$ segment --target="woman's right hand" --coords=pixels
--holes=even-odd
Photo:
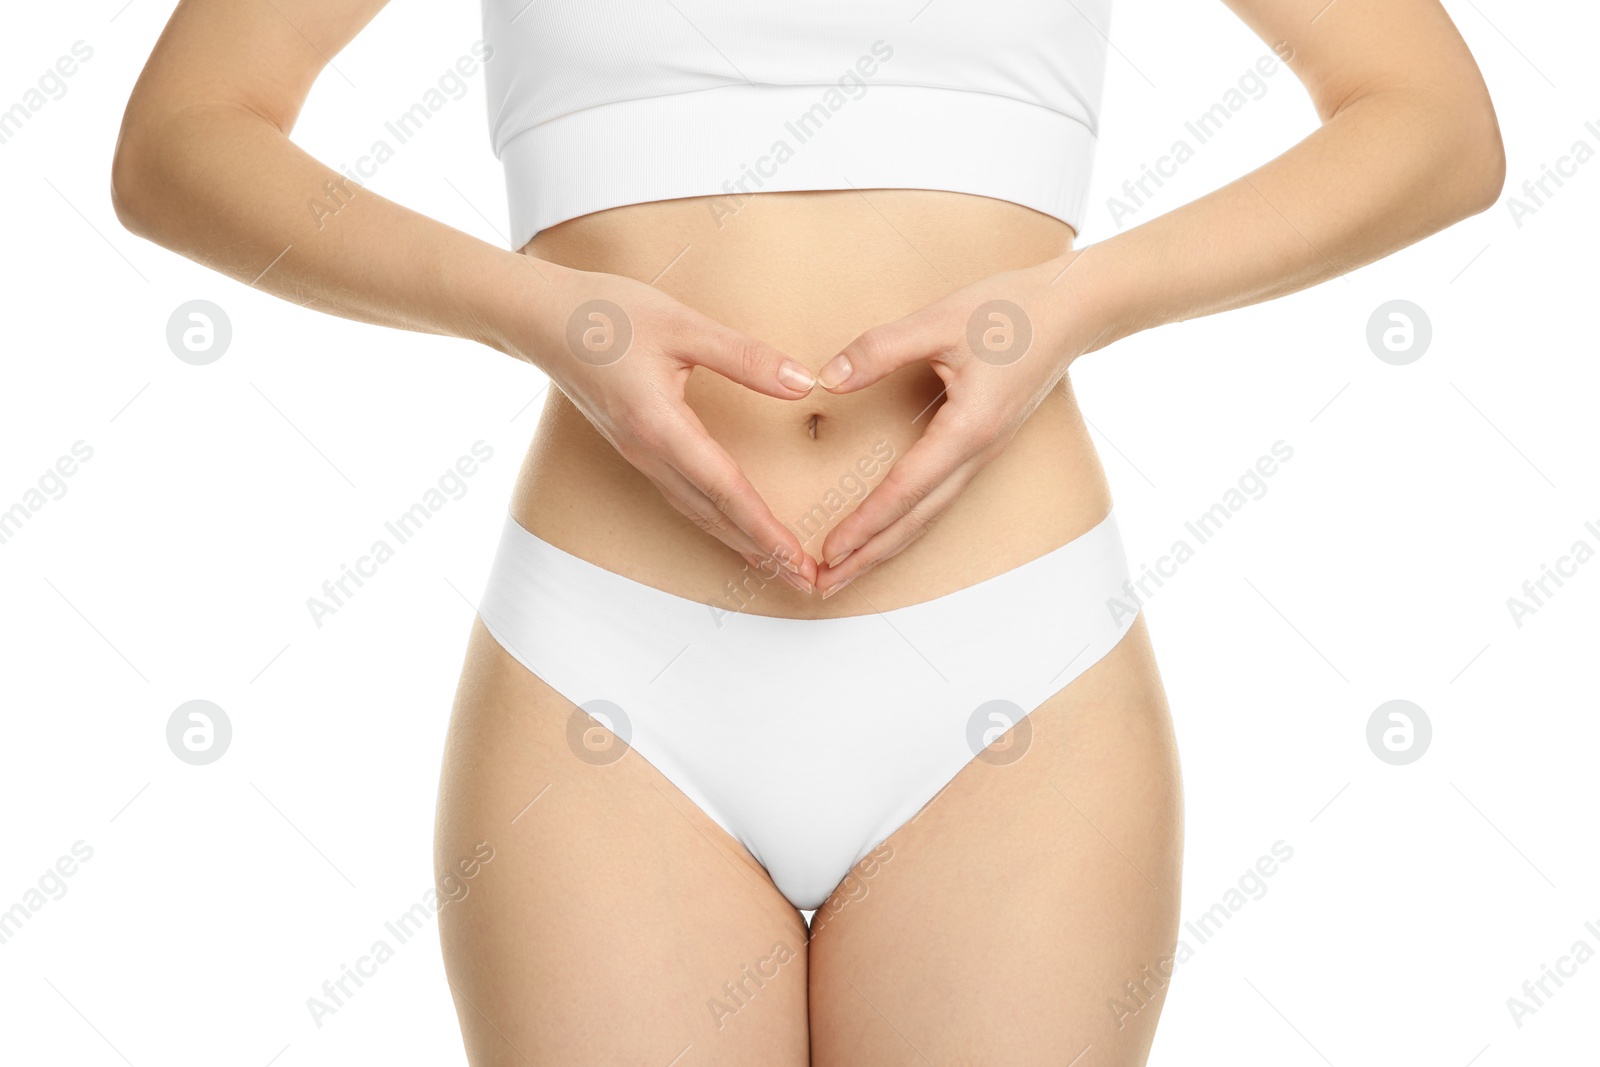
[[[767,579],[777,574],[801,591],[812,592],[819,566],[791,531],[776,518],[730,454],[712,438],[685,399],[685,385],[694,366],[702,366],[761,394],[791,401],[809,396],[816,382],[811,372],[773,347],[719,323],[644,282],[618,275],[577,270],[538,260],[534,294],[494,326],[503,350],[541,368],[624,458],[649,478],[676,509],[735,551]]]

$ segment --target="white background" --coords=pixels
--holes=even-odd
[[[420,933],[319,1028],[305,1003],[428,891],[439,753],[466,637],[543,381],[527,367],[469,343],[390,331],[300,311],[121,231],[107,197],[114,136],[128,91],[173,5],[153,0],[13,5],[0,46],[0,108],[9,107],[79,39],[94,55],[0,152],[6,357],[0,408],[0,510],[12,506],[80,439],[94,454],[0,551],[4,726],[0,910],[19,902],[80,839],[94,853],[0,950],[0,1059],[8,1063],[261,1064],[464,1063],[434,930]],[[1183,918],[1194,921],[1281,839],[1294,856],[1178,971],[1150,1063],[1457,1066],[1594,1063],[1600,959],[1586,965],[1518,1028],[1505,1002],[1581,939],[1600,952],[1600,867],[1594,854],[1595,670],[1600,561],[1588,563],[1519,628],[1505,602],[1580,539],[1600,549],[1597,476],[1595,250],[1600,161],[1588,163],[1519,227],[1507,201],[1581,139],[1600,150],[1594,5],[1453,0],[1448,5],[1492,86],[1510,159],[1506,196],[1491,210],[1388,260],[1289,299],[1137,335],[1078,364],[1073,375],[1110,474],[1131,560],[1151,563],[1279,439],[1294,456],[1146,608],[1180,735],[1188,801]],[[1121,0],[1085,244],[1116,232],[1105,203],[1269,51],[1219,4]],[[479,39],[477,5],[394,2],[320,80],[294,136],[329,164],[350,163]],[[388,197],[503,245],[505,191],[487,142],[482,73],[368,184]],[[1131,221],[1171,209],[1275,156],[1315,127],[1307,96],[1282,69]],[[305,604],[481,438],[495,454],[433,521],[319,630]],[[168,315],[191,298],[219,303],[234,327],[230,350],[209,367],[180,363],[165,343]],[[225,708],[235,737],[220,763],[194,768],[167,749],[167,717],[197,697]],[[1432,320],[1432,347],[1406,367],[1380,362],[1365,342],[1368,316],[1390,299],[1415,301]],[[1408,767],[1380,763],[1365,742],[1368,716],[1396,697],[1426,709],[1432,747]]]

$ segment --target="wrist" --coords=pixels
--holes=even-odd
[[[465,313],[459,334],[509,356],[540,366],[538,354],[528,349],[529,322],[553,304],[549,297],[582,271],[523,254],[484,245],[480,254],[464,269],[449,270],[447,284],[453,288],[452,303]]]
[[[1121,258],[1121,248],[1112,239],[1062,254],[1046,263],[1052,288],[1058,290],[1057,299],[1064,303],[1077,327],[1078,338],[1073,357],[1093,352],[1139,330],[1140,311],[1134,299],[1138,289],[1128,283],[1128,272]]]

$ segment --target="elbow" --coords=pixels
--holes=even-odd
[[[1397,192],[1412,215],[1420,238],[1490,209],[1500,199],[1506,179],[1507,163],[1502,136],[1493,106],[1481,79],[1399,86],[1353,98],[1328,112],[1331,117],[1369,107],[1383,109],[1384,118],[1374,120],[1374,130],[1390,123],[1378,140],[1378,151],[1392,153],[1397,171]]]
[[[1456,219],[1463,219],[1484,212],[1499,200],[1505,184],[1507,163],[1501,131],[1491,96],[1480,72],[1474,66],[1459,73],[1451,87],[1434,95],[1436,119],[1449,133],[1443,166],[1446,177],[1438,186],[1455,194],[1451,199],[1459,213]]]
[[[1498,202],[1504,187],[1507,165],[1503,140],[1493,108],[1486,101],[1480,112],[1465,124],[1466,128],[1461,137],[1460,157],[1453,162],[1460,177],[1463,218],[1483,212]]]
[[[151,154],[144,145],[141,137],[131,132],[126,121],[119,135],[112,162],[110,187],[112,206],[118,220],[126,230],[140,236],[148,236],[152,217],[152,191],[158,184],[148,162]]]
[[[135,105],[129,107],[119,131],[111,165],[110,190],[113,210],[122,227],[136,235],[166,246],[165,235],[180,208],[177,201],[183,181],[178,164],[189,149],[182,143],[182,129],[177,129],[176,114]]]
[[[1496,113],[1481,78],[1406,87],[1387,96],[1395,110],[1396,130],[1413,148],[1406,165],[1411,169],[1405,183],[1410,201],[1426,217],[1425,232],[1435,232],[1491,208],[1500,198],[1506,180],[1507,159]]]

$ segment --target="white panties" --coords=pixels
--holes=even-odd
[[[541,540],[508,516],[479,613],[486,627],[507,652],[574,705],[567,735],[576,759],[612,763],[631,747],[745,846],[795,908],[818,909],[853,866],[909,820],[973,758],[1006,763],[1026,755],[1029,713],[1108,653],[1134,622],[1137,601],[1124,591],[1129,569],[1113,513],[1097,526],[1057,549],[993,578],[922,603],[877,613],[819,620],[776,617],[702,604],[617,575]],[[761,580],[752,578],[747,591],[759,604]],[[1018,725],[1005,744],[990,744]]]

